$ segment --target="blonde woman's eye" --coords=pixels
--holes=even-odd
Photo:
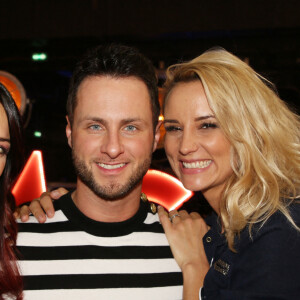
[[[217,128],[218,127],[217,124],[213,123],[203,123],[200,128],[202,129]]]
[[[167,133],[168,132],[174,132],[181,131],[181,128],[178,126],[164,126]]]

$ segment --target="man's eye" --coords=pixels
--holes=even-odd
[[[89,129],[96,131],[100,130],[101,128],[101,126],[96,124],[89,126]]]
[[[125,127],[125,130],[128,131],[133,131],[137,130],[136,126],[132,125],[129,125]]]
[[[181,129],[181,127],[177,126],[164,126],[167,133],[168,132],[174,132],[182,130]]]

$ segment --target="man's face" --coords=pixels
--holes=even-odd
[[[78,184],[82,183],[89,187],[96,195],[103,199],[110,200],[120,199],[134,189],[140,188],[142,179],[150,166],[152,153],[155,149],[159,138],[159,130],[153,131],[152,115],[149,92],[145,84],[140,80],[134,77],[120,78],[115,78],[108,76],[94,76],[86,78],[80,85],[77,94],[77,105],[74,112],[73,124],[68,123],[66,130],[68,142],[72,149],[73,159],[75,167],[79,180]]]

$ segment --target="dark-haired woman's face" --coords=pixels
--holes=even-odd
[[[10,147],[10,138],[8,122],[7,116],[5,111],[2,105],[0,103],[0,176],[1,176],[5,166],[6,162],[7,155]]]

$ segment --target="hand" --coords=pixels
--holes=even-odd
[[[22,222],[26,222],[29,218],[29,214],[32,213],[38,221],[40,223],[44,223],[48,216],[48,218],[52,218],[53,217],[55,213],[54,208],[52,201],[52,200],[56,200],[68,192],[65,188],[59,188],[50,192],[46,192],[41,194],[40,198],[32,200],[29,206],[28,205],[24,205],[18,208],[17,209],[14,213],[14,217],[17,218],[15,219],[20,218]]]
[[[161,206],[158,210],[159,217],[170,245],[174,257],[182,271],[184,280],[184,299],[196,299],[199,295],[199,290],[203,285],[204,278],[209,268],[209,263],[206,256],[202,240],[209,228],[203,219],[199,214],[194,212],[189,214],[185,211],[172,211],[168,214]]]

